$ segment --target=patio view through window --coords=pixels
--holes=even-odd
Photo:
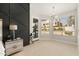
[[[61,17],[55,16],[53,20],[52,18],[53,22],[52,20],[53,33],[53,34],[57,35],[70,36],[74,36],[75,34],[75,16],[59,16]]]

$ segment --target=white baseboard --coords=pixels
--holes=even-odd
[[[39,40],[39,38],[35,38],[31,41],[35,41]]]

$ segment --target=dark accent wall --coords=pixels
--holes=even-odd
[[[9,34],[9,28],[8,30],[9,22],[9,4],[5,3],[5,4],[0,3],[0,18],[4,19],[2,20],[3,22],[3,31],[2,29],[3,33],[3,42],[5,42],[6,41]]]
[[[29,13],[30,15],[29,11],[30,13],[29,9],[30,11],[29,7],[29,3],[9,3],[11,4],[7,3],[5,4],[0,4],[0,16],[3,20],[3,42],[5,42],[8,38],[7,39],[8,35],[11,35],[12,34],[10,30],[9,29],[9,25],[12,24],[17,24],[18,26],[18,30],[16,30],[16,37],[20,37],[23,38],[23,42],[24,46],[28,45],[29,43],[29,26],[30,28],[29,23]]]

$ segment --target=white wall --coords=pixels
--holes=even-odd
[[[38,29],[38,33],[39,31],[38,35],[40,38],[40,18],[38,13],[34,11],[37,11],[38,10],[34,8],[37,8],[35,7],[31,4],[30,5],[30,33],[34,32],[33,31],[33,18],[37,18],[38,20],[38,25],[39,23]]]
[[[78,52],[79,50],[79,5],[78,3],[77,14],[77,19],[78,17],[77,22],[77,40]]]

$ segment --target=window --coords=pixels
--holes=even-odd
[[[74,36],[75,34],[75,16],[59,16],[61,17],[58,16],[54,17],[54,18],[52,22],[53,27],[52,25],[53,29],[53,34],[57,35],[70,36]]]

